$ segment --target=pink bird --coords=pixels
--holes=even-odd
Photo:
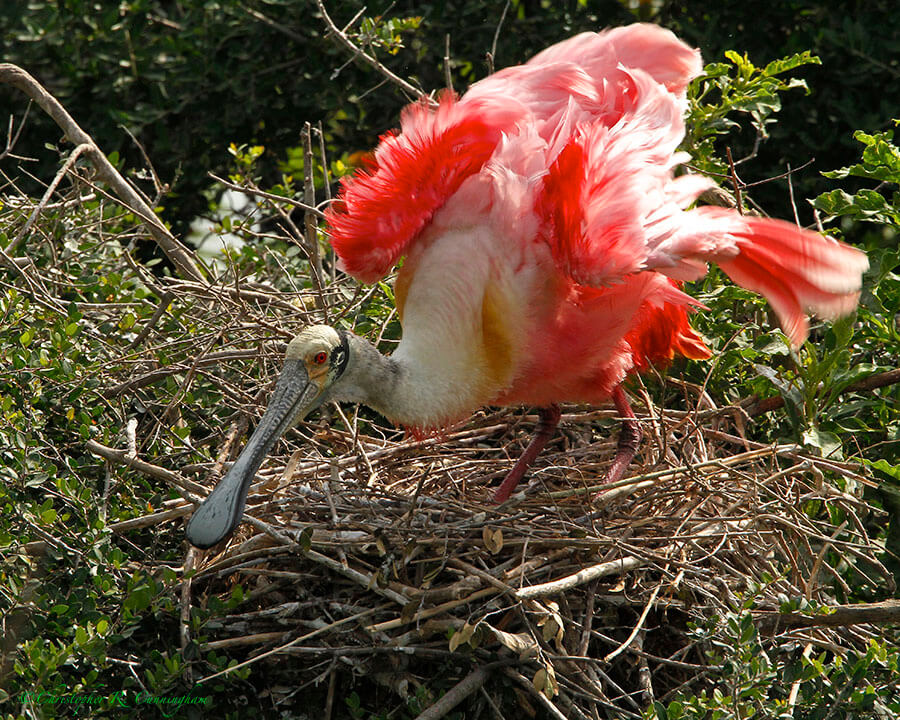
[[[655,25],[638,24],[597,33],[584,33],[546,49],[523,65],[506,68],[473,85],[461,99],[445,92],[435,107],[417,101],[402,111],[400,131],[384,134],[369,166],[344,182],[340,197],[328,214],[332,243],[345,271],[364,283],[379,281],[402,260],[394,291],[404,334],[395,352],[387,358],[361,337],[325,326],[307,327],[289,344],[284,367],[267,410],[240,457],[191,519],[187,536],[197,547],[209,547],[231,534],[240,521],[249,486],[261,462],[282,433],[323,401],[353,401],[372,407],[393,422],[421,432],[445,428],[483,406],[531,405],[541,409],[537,434],[493,496],[505,502],[554,431],[561,402],[600,403],[612,399],[625,422],[607,481],[621,478],[642,436],[621,384],[631,375],[676,357],[707,358],[710,351],[688,322],[688,313],[701,305],[681,290],[681,282],[702,277],[712,261],[741,286],[766,296],[794,347],[808,337],[807,310],[829,319],[849,313],[856,307],[867,260],[861,251],[780,220],[744,216],[730,209],[690,206],[714,182],[699,175],[673,172],[689,158],[676,150],[683,137],[687,84],[702,71],[700,53]]]

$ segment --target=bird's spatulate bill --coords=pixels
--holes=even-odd
[[[254,477],[263,460],[283,433],[319,405],[322,399],[321,388],[310,380],[303,362],[298,359],[287,359],[279,377],[268,406],[256,429],[238,458],[206,499],[194,513],[186,529],[187,536],[192,545],[202,549],[211,547],[231,535],[240,523],[248,493]]]

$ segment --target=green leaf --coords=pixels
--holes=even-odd
[[[817,56],[813,55],[809,50],[804,52],[795,54],[787,58],[780,59],[768,63],[762,71],[764,75],[775,76],[802,66],[810,64],[821,65],[821,59]]]
[[[842,444],[840,438],[835,434],[830,432],[822,431],[816,428],[810,428],[802,434],[802,440],[805,445],[819,450],[822,457],[829,458],[840,458],[841,454]]]
[[[119,328],[122,330],[127,330],[133,327],[136,323],[137,318],[133,313],[127,312],[121,319],[119,323]]]
[[[863,457],[863,462],[870,467],[886,474],[899,482],[900,482],[900,465],[892,465],[884,459],[880,459],[874,462]]]
[[[89,638],[88,634],[84,627],[80,626],[76,628],[75,637],[75,641],[76,645],[83,646],[88,642]]]

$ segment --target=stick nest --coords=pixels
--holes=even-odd
[[[729,619],[751,611],[767,647],[843,650],[864,645],[870,635],[865,624],[818,623],[814,618],[850,597],[847,576],[875,588],[891,581],[865,528],[874,509],[850,493],[863,480],[852,465],[814,457],[795,445],[760,446],[743,439],[740,407],[717,408],[703,391],[682,384],[692,399],[690,411],[663,410],[640,387],[636,390],[645,441],[625,480],[610,486],[597,486],[614,452],[618,426],[612,410],[564,407],[559,431],[508,504],[493,506],[489,495],[526,444],[538,417],[515,410],[484,411],[441,437],[405,438],[363,410],[306,424],[290,435],[260,471],[237,534],[223,546],[188,558],[194,601],[204,605],[211,596],[229,597],[237,584],[244,589],[238,608],[207,621],[201,651],[213,650],[278,673],[277,701],[287,705],[314,692],[327,696],[328,710],[356,685],[375,681],[388,697],[418,697],[422,708],[447,691],[426,717],[442,717],[458,701],[509,708],[510,697],[526,715],[557,717],[638,717],[646,704],[701,685],[718,667],[708,652]],[[241,433],[234,433],[221,452],[235,454]],[[787,601],[807,611],[784,613]],[[343,684],[335,702],[335,677]]]

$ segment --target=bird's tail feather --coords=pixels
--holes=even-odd
[[[734,245],[725,252],[718,252],[707,258],[716,262],[729,277],[739,285],[762,295],[769,301],[793,346],[799,346],[808,336],[807,312],[813,312],[828,320],[851,313],[858,304],[862,275],[869,266],[863,251],[780,220],[738,215],[732,211],[720,208],[706,207],[695,210],[718,220],[722,232],[734,240]]]

